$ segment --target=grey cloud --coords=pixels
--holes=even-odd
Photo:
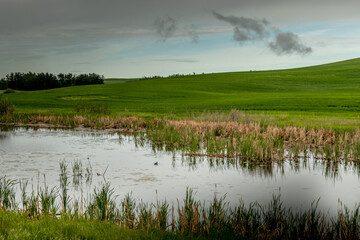
[[[273,51],[278,55],[288,54],[292,54],[295,53],[303,55],[308,54],[312,52],[312,48],[307,46],[302,43],[301,42],[299,38],[296,34],[289,32],[281,32],[276,34],[276,37],[274,42],[269,43],[269,48]]]
[[[254,16],[263,16],[274,21],[278,20],[295,21],[312,21],[320,19],[333,20],[339,18],[358,18],[358,10],[360,6],[360,1],[356,0],[345,0],[341,1],[335,0],[304,0],[300,1],[292,0],[225,0],[221,1],[217,0],[184,0],[180,1],[158,0],[107,0],[103,1],[93,0],[0,0],[0,33],[16,34],[20,31],[30,32],[31,34],[34,30],[45,32],[49,29],[61,27],[65,28],[70,26],[80,25],[85,29],[95,25],[104,28],[111,28],[115,27],[124,28],[143,28],[148,29],[152,27],[153,21],[156,17],[161,16],[165,13],[179,20],[184,21],[188,24],[199,22],[202,24],[208,23],[208,15],[212,9],[222,12],[237,14]],[[306,11],[306,17],[303,16]]]
[[[214,10],[227,16],[260,16],[280,24],[302,23],[307,24],[317,21],[334,21],[338,19],[347,20],[358,20],[360,4],[360,0],[301,0],[221,0],[184,0],[180,1],[162,0],[106,0],[102,1],[94,0],[0,0],[0,61],[6,62],[10,59],[16,59],[20,56],[44,56],[45,60],[37,63],[45,62],[47,56],[59,53],[64,57],[81,52],[91,51],[102,47],[114,39],[120,44],[118,40],[134,38],[151,38],[156,36],[154,29],[154,20],[160,16],[168,15],[175,19],[178,27],[173,33],[163,35],[167,37],[180,36],[195,42],[203,35],[210,33],[207,29],[214,29],[219,32],[227,32],[231,27],[234,31],[234,40],[245,43],[250,39],[257,39],[262,37],[270,42],[275,46],[277,40],[271,40],[270,35],[275,39],[276,35],[263,20],[252,19],[231,18],[218,15],[219,18],[228,23],[228,27],[220,29],[218,25],[219,19],[212,16]],[[189,26],[194,23],[200,28],[188,31],[182,26]],[[100,45],[86,49],[82,45],[93,44],[95,42]],[[264,29],[269,32],[270,36],[262,35]],[[242,26],[239,22],[247,22],[251,25]],[[0,70],[8,68],[3,63]],[[252,29],[250,37],[246,29]]]
[[[186,25],[195,23],[200,26],[211,25],[216,21],[208,18],[213,8],[218,12],[252,16],[263,16],[274,21],[285,20],[289,22],[300,21],[310,21],[319,19],[354,18],[358,18],[357,10],[360,6],[360,0],[345,0],[341,1],[335,0],[305,0],[301,1],[289,0],[212,0],[186,0],[180,1],[158,0],[108,0],[102,1],[92,0],[0,0],[0,35],[16,35],[23,34],[27,36],[34,36],[34,34],[46,34],[52,31],[57,33],[79,37],[90,35],[94,37],[116,37],[116,30],[121,31],[143,29],[153,29],[153,20],[166,14]],[[234,19],[228,18],[228,22],[240,20],[235,17]],[[69,29],[75,29],[73,33],[65,32]],[[307,14],[304,18],[305,9]],[[130,36],[127,32],[125,37]],[[262,24],[260,19],[260,29]]]
[[[185,26],[181,26],[174,18],[167,16],[166,18],[162,18],[158,17],[155,21],[154,23],[156,30],[157,35],[161,37],[164,43],[169,38],[174,36],[175,34],[178,36],[183,36],[190,39],[191,42],[196,43],[199,41],[199,36],[195,29],[194,25],[189,26],[191,27]]]
[[[155,24],[156,30],[157,30],[157,34],[162,38],[164,42],[170,37],[174,34],[178,27],[177,26],[177,22],[172,18],[168,16],[165,18],[157,18],[154,24]]]
[[[242,42],[257,40],[261,40],[268,36],[269,34],[268,27],[269,23],[266,19],[260,20],[242,17],[230,16],[224,16],[214,11],[213,10],[213,14],[218,20],[226,22],[230,24],[234,27],[234,35],[233,37],[235,41]]]
[[[218,20],[226,22],[230,24],[234,27],[234,32],[233,39],[238,42],[241,43],[258,40],[263,40],[273,34],[275,35],[275,41],[269,43],[268,46],[270,49],[278,55],[289,54],[299,54],[303,55],[308,54],[312,52],[312,48],[307,46],[302,43],[297,35],[293,33],[289,32],[284,33],[278,30],[269,23],[266,19],[260,20],[252,19],[243,17],[229,16],[224,16],[216,12],[213,12],[214,15]]]

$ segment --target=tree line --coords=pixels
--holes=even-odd
[[[64,87],[81,85],[100,84],[104,84],[104,77],[94,73],[75,75],[71,73],[66,73],[68,74],[61,73],[57,75],[50,73],[36,73],[30,72],[26,73],[17,72],[8,74],[0,80],[0,90],[6,89],[10,88],[16,90],[40,90],[56,88]]]

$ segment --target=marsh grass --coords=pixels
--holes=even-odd
[[[29,198],[27,194],[27,192],[28,180],[19,180],[19,183],[21,192],[22,204],[23,210],[29,209],[28,208],[30,199]]]
[[[295,160],[301,158],[309,158],[311,153],[317,158],[325,160],[338,161],[348,160],[353,161],[360,161],[360,131],[344,132],[342,131],[336,132],[330,129],[312,129],[289,127],[262,126],[258,123],[220,122],[206,122],[162,120],[159,119],[147,124],[146,135],[152,145],[153,150],[181,151],[183,155],[232,158],[241,160],[261,162],[276,161],[287,159]]]
[[[73,164],[72,162],[73,179],[73,186],[75,187],[76,191],[80,185],[82,181],[83,174],[82,163],[80,160],[74,160]]]
[[[73,175],[74,176],[82,176],[82,162],[79,160],[75,160],[72,165]]]
[[[86,170],[85,174],[86,182],[88,185],[91,185],[92,181],[93,173],[92,166],[90,162],[91,161],[88,161],[88,165],[86,167],[85,172]]]
[[[91,219],[98,219],[104,221],[115,222],[116,220],[116,205],[114,200],[112,196],[113,196],[114,190],[110,187],[110,183],[105,183],[99,187],[94,189],[94,193],[91,197],[91,201],[88,207],[86,212],[87,212],[86,216],[87,216]]]
[[[4,177],[0,177],[0,209],[8,210],[15,209],[17,207],[15,199],[15,184],[18,183],[14,180],[9,180],[5,175]]]
[[[45,216],[47,216],[50,214],[54,215],[55,217],[58,211],[58,207],[55,201],[58,195],[57,191],[58,190],[54,187],[50,189],[46,185],[45,187],[40,189],[39,197],[40,197],[41,210],[41,214]]]
[[[0,96],[0,116],[7,116],[11,115],[14,111],[14,106],[8,99],[3,97],[1,93]]]
[[[61,210],[56,203],[56,198],[63,200],[61,196],[64,193],[59,192],[54,188],[39,188],[38,195],[32,191],[29,197],[26,192],[27,181],[19,181],[22,191],[23,208],[16,208],[15,202],[14,186],[17,182],[1,177],[2,209],[0,213],[0,237],[8,237],[10,233],[7,228],[15,228],[15,225],[3,226],[5,213],[15,219],[22,218],[18,224],[24,224],[23,229],[30,225],[37,224],[45,219],[49,222],[56,218],[58,223],[52,223],[59,226],[66,220],[67,225],[82,222],[83,226],[98,221],[112,225],[118,228],[149,233],[172,233],[181,238],[245,239],[359,239],[360,233],[360,205],[356,206],[353,210],[340,205],[337,217],[330,217],[326,214],[318,210],[318,201],[314,201],[307,210],[293,210],[284,206],[280,195],[274,195],[270,203],[263,205],[254,202],[247,206],[241,201],[236,206],[231,206],[226,200],[226,196],[219,197],[215,195],[210,204],[196,200],[194,191],[190,188],[186,189],[185,199],[170,207],[166,201],[158,201],[151,203],[137,202],[129,193],[117,204],[116,197],[110,183],[106,182],[96,187],[91,195],[89,203],[84,207],[86,211],[82,212],[79,201],[75,200],[71,203],[72,207],[64,214],[64,205]],[[35,229],[29,229],[29,235],[34,234]],[[63,173],[66,165],[60,164]],[[3,195],[5,188],[8,193]],[[107,224],[102,226],[107,229]]]
[[[69,187],[69,183],[67,173],[67,166],[64,160],[63,162],[60,162],[60,172],[61,170],[60,177],[60,181],[61,201],[62,213],[66,213],[67,212],[70,200],[70,198],[68,194]]]
[[[86,127],[100,129],[115,129],[120,130],[121,134],[129,133],[134,135],[136,146],[142,146],[150,143],[153,151],[165,150],[171,152],[179,151],[182,155],[231,158],[242,160],[261,162],[277,161],[287,159],[308,158],[310,154],[314,154],[316,158],[334,161],[360,161],[360,129],[352,130],[339,130],[335,131],[331,129],[319,128],[292,127],[288,126],[283,127],[264,125],[260,122],[245,121],[241,122],[231,121],[209,122],[205,121],[183,120],[152,119],[146,120],[134,117],[103,117],[77,115],[73,116],[49,116],[18,114],[11,117],[2,116],[2,121],[21,122],[28,124],[49,124],[56,126]],[[238,120],[237,114],[234,110],[230,119]]]

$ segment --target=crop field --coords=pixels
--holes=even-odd
[[[103,85],[78,86],[39,91],[18,91],[14,93],[5,95],[16,107],[16,113],[38,113],[50,115],[73,114],[75,105],[80,102],[85,102],[91,104],[105,104],[109,106],[112,116],[136,116],[146,118],[160,117],[189,118],[199,118],[211,115],[215,116],[236,109],[243,112],[256,121],[264,121],[271,125],[284,125],[341,128],[356,128],[360,123],[358,119],[360,107],[360,58],[346,61],[316,66],[285,70],[221,73],[179,76],[171,77],[142,79],[107,79]]]

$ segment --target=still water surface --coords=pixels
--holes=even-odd
[[[226,195],[226,199],[231,205],[235,205],[242,199],[246,204],[256,201],[262,204],[268,203],[272,198],[273,194],[280,194],[285,205],[297,209],[306,209],[310,206],[311,202],[320,198],[319,207],[332,215],[337,213],[339,205],[339,200],[352,209],[360,200],[360,193],[359,168],[351,163],[340,163],[335,165],[310,158],[306,161],[285,161],[278,163],[257,165],[246,163],[234,163],[230,160],[223,159],[191,158],[182,157],[180,153],[154,152],[150,146],[135,146],[133,136],[123,136],[117,133],[113,134],[104,132],[84,131],[16,128],[18,129],[0,132],[0,176],[6,176],[11,179],[24,179],[29,180],[28,193],[39,186],[59,186],[60,162],[65,161],[68,167],[68,173],[71,177],[73,161],[81,161],[84,173],[87,166],[92,167],[93,175],[89,182],[82,178],[79,186],[71,185],[71,195],[73,199],[79,198],[81,190],[85,196],[92,192],[93,188],[106,180],[109,181],[119,199],[131,192],[138,201],[153,202],[166,199],[171,204],[183,199],[187,186],[192,188],[196,191],[195,199],[207,202],[213,199],[214,195],[221,196]],[[97,174],[101,174],[106,170],[104,177]],[[70,176],[70,182],[74,181]],[[153,164],[158,161],[158,165]]]

